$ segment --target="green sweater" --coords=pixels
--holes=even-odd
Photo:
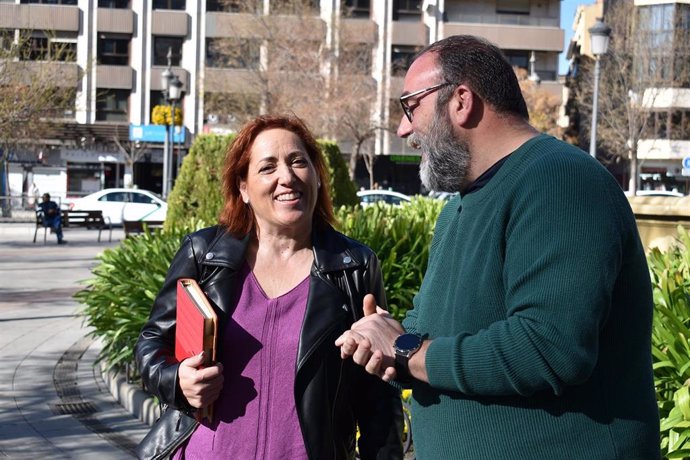
[[[612,176],[585,152],[542,134],[514,151],[494,177],[479,191],[451,199],[439,216],[431,248],[428,268],[412,309],[403,323],[406,330],[426,334],[433,340],[425,359],[430,384],[417,383],[413,388],[412,420],[414,441],[418,460],[459,459],[603,459],[659,459],[659,422],[652,375],[650,338],[653,307],[649,272],[633,215],[627,200]]]

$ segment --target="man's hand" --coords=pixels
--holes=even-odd
[[[353,324],[351,330],[347,331],[336,340],[335,344],[341,348],[341,357],[345,359],[351,356],[354,362],[364,367],[368,373],[377,375],[387,381],[396,377],[394,367],[395,359],[393,344],[396,338],[404,332],[402,326],[385,311],[376,305],[376,301],[373,295],[369,294],[364,299],[363,309],[366,316]]]
[[[189,404],[193,407],[201,409],[208,406],[215,402],[219,396],[223,386],[223,368],[221,363],[206,367],[200,368],[204,361],[203,353],[183,360],[180,364],[178,371],[179,383],[183,393]]]

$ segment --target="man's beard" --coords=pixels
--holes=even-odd
[[[458,139],[454,135],[450,121],[445,110],[436,109],[427,134],[412,133],[408,138],[408,144],[414,147],[419,147],[427,157],[421,161],[419,174],[423,186],[429,190],[454,193],[459,192],[465,187],[470,163],[471,155],[466,141]]]

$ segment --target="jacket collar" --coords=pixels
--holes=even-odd
[[[315,227],[312,233],[312,241],[314,257],[314,268],[319,272],[328,273],[361,267],[364,263],[356,253],[350,250],[351,243],[345,236],[334,230],[331,226],[319,229]],[[228,234],[223,227],[219,227],[216,236],[210,244],[201,262],[206,265],[225,266],[237,270],[242,266],[249,241],[249,236],[237,239]]]

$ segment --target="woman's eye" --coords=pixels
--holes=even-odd
[[[307,164],[307,162],[305,158],[296,158],[293,162],[294,165],[303,166]]]

